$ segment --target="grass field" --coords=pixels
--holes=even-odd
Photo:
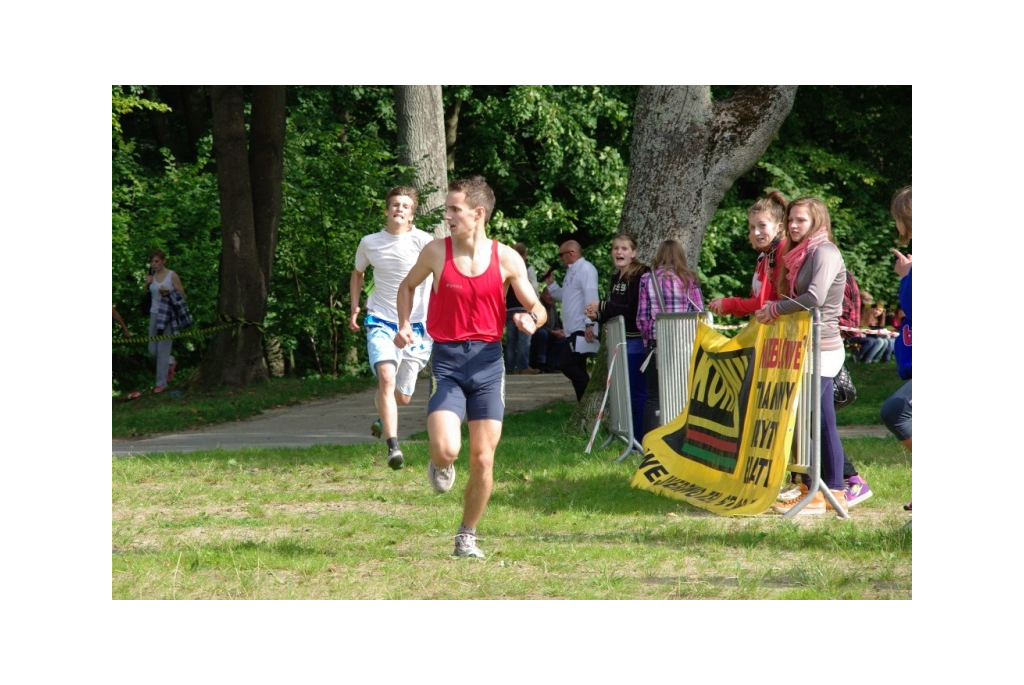
[[[121,599],[910,599],[912,595],[912,533],[903,527],[910,516],[900,508],[911,495],[911,457],[894,438],[844,440],[848,452],[874,489],[875,497],[851,510],[851,520],[816,516],[785,521],[773,514],[742,518],[720,518],[685,503],[629,488],[638,458],[615,464],[615,449],[583,454],[587,436],[563,432],[573,405],[560,404],[507,418],[496,461],[494,494],[477,532],[486,560],[452,559],[452,537],[460,520],[466,458],[457,461],[458,481],[450,494],[436,495],[426,482],[427,444],[421,439],[403,443],[408,468],[394,473],[384,465],[380,443],[341,447],[152,455],[112,460],[112,598]],[[867,375],[852,369],[861,397],[842,414],[869,402]]]

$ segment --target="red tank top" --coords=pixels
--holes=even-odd
[[[430,296],[427,319],[427,330],[433,341],[444,342],[475,340],[489,342],[501,341],[504,332],[505,314],[504,290],[498,253],[498,242],[493,239],[490,262],[486,270],[476,277],[466,276],[457,269],[453,261],[452,240],[450,236],[445,238],[445,261],[436,291]]]

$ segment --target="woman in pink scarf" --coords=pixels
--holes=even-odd
[[[821,460],[822,478],[842,507],[848,508],[843,475],[844,453],[836,425],[833,401],[834,379],[845,361],[845,352],[838,326],[845,288],[846,272],[843,258],[832,237],[830,217],[827,208],[821,200],[813,197],[802,197],[790,203],[787,212],[787,241],[780,249],[778,288],[780,299],[769,302],[754,313],[759,322],[769,324],[779,317],[816,307],[821,310]],[[806,497],[813,498],[801,509],[800,514],[821,514],[831,507],[820,492],[806,493],[791,502],[772,506],[776,512],[785,513]],[[805,475],[804,485],[810,481]]]

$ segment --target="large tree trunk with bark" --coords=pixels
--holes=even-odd
[[[416,167],[416,186],[420,193],[419,214],[423,215],[443,207],[447,191],[447,163],[445,125],[441,85],[404,85],[394,87],[398,132],[399,162],[403,165]],[[435,237],[448,236],[447,226],[441,220],[431,226],[421,226],[422,230],[432,231]]]
[[[686,252],[689,266],[696,271],[702,242],[708,224],[725,194],[735,181],[755,164],[767,148],[791,110],[795,99],[797,86],[743,86],[731,98],[712,102],[710,86],[642,86],[638,93],[634,116],[627,191],[619,231],[634,235],[638,244],[638,259],[650,265],[661,241],[670,238],[679,239]],[[588,391],[573,416],[573,426],[589,430],[593,426],[605,384],[607,369],[603,354],[598,358]]]
[[[246,323],[215,334],[192,381],[199,387],[240,386],[267,380],[268,372],[264,358],[261,326],[266,312],[269,283],[280,222],[285,124],[285,86],[259,86],[253,88],[250,129],[251,144],[247,147],[242,86],[214,86],[211,92],[215,152],[220,203],[222,250],[219,278],[218,314]]]

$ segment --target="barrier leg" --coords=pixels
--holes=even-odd
[[[586,455],[590,453],[600,425],[608,398],[610,389],[612,374],[614,366],[619,350],[617,345],[613,352],[609,365],[608,374],[606,382],[606,386],[598,414],[591,436],[585,451]]]

